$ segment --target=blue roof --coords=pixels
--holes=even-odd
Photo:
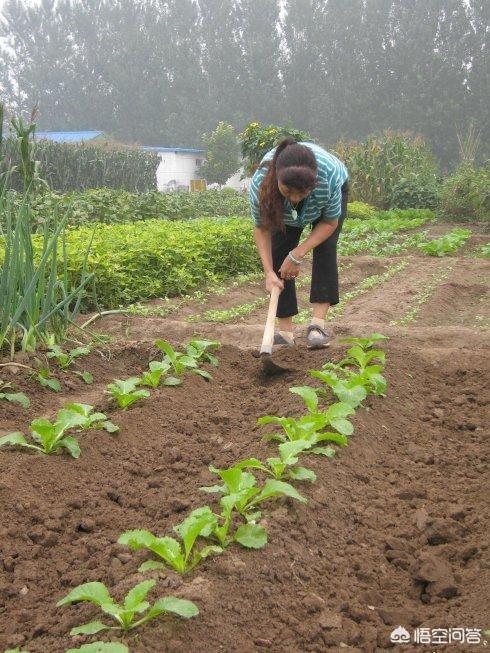
[[[169,152],[192,153],[202,153],[206,150],[197,148],[175,147],[171,147],[149,146],[142,146],[141,149],[149,151],[160,152]]]
[[[77,143],[83,141],[88,141],[96,138],[102,135],[103,131],[38,131],[34,134],[37,140],[45,139],[60,143]]]

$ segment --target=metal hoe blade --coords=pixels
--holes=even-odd
[[[291,370],[281,366],[276,363],[272,360],[271,354],[264,352],[260,353],[260,357],[262,361],[262,365],[264,373],[268,376],[281,375]]]

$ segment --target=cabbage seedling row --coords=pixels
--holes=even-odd
[[[259,549],[267,544],[267,533],[263,521],[262,506],[277,498],[287,498],[306,504],[308,499],[293,486],[295,482],[317,482],[314,472],[299,464],[301,455],[314,453],[332,457],[336,451],[333,445],[346,446],[354,428],[349,418],[369,394],[385,395],[386,382],[382,373],[385,362],[384,351],[372,348],[386,337],[374,334],[366,338],[350,338],[346,357],[337,364],[328,363],[320,370],[310,370],[311,377],[323,382],[324,387],[291,387],[290,391],[301,398],[307,412],[298,418],[270,415],[259,418],[258,424],[279,426],[279,432],[263,435],[265,439],[276,442],[277,452],[264,462],[255,457],[244,459],[225,469],[209,468],[219,479],[219,484],[201,488],[206,494],[219,496],[216,507],[205,505],[193,510],[182,522],[172,528],[177,537],[166,535],[158,536],[147,530],[130,530],[121,534],[117,542],[133,550],[146,549],[154,555],[139,567],[141,573],[167,566],[182,574],[188,573],[209,555],[220,555],[234,542],[246,548]],[[152,605],[146,597],[156,584],[156,580],[147,580],[133,587],[120,604],[112,598],[106,586],[99,581],[82,583],[56,604],[61,607],[73,603],[88,602],[98,606],[103,613],[114,620],[114,626],[96,619],[72,629],[71,634],[91,636],[107,630],[132,630],[165,613],[173,613],[185,618],[197,616],[198,608],[190,601],[173,597],[158,598]],[[64,434],[70,429],[79,431],[99,425],[106,415],[92,412],[94,407],[81,404],[70,404],[59,412],[55,423],[31,424],[32,438],[38,445],[20,444],[40,449],[66,445],[56,443],[72,436]],[[217,363],[217,358],[207,350],[218,343],[207,341],[192,341],[185,354],[175,352],[166,341],[157,341],[157,346],[164,354],[161,365],[149,367],[148,374],[159,373],[146,379],[150,387],[157,387],[170,369],[177,379],[186,371],[198,373],[200,362]],[[119,653],[128,650],[122,644],[96,641],[70,651]],[[130,391],[135,393],[137,385],[143,383],[144,374]],[[328,403],[332,394],[337,401]]]

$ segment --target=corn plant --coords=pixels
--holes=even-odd
[[[56,344],[52,344],[49,348],[47,355],[48,358],[55,359],[58,366],[62,369],[66,369],[78,358],[89,354],[91,350],[90,346],[80,346],[73,349],[66,354],[60,346]]]
[[[20,392],[19,393],[11,392],[12,387],[11,383],[4,382],[0,378],[0,400],[3,399],[10,402],[20,404],[24,408],[28,409],[30,406],[30,400],[24,393]]]
[[[48,455],[66,449],[73,458],[78,458],[80,454],[80,449],[77,439],[71,434],[67,434],[67,431],[78,431],[93,428],[104,428],[109,432],[114,432],[119,429],[112,422],[106,421],[106,416],[102,413],[93,413],[93,407],[85,404],[68,404],[57,413],[57,419],[53,422],[47,419],[43,418],[33,420],[30,425],[31,437],[34,443],[28,441],[22,432],[12,432],[0,438],[0,447],[8,445],[23,448],[32,449]]]
[[[113,618],[117,625],[109,626],[99,620],[95,620],[78,627],[73,628],[70,633],[72,636],[79,635],[92,635],[105,630],[120,630],[127,631],[132,630],[165,613],[172,613],[185,618],[195,617],[199,612],[197,606],[191,601],[170,596],[159,599],[151,605],[146,599],[149,592],[156,585],[156,580],[148,580],[138,584],[129,591],[121,604],[115,602],[105,585],[99,582],[91,582],[82,584],[75,588],[64,598],[57,603],[57,607],[80,602],[88,602],[98,606],[103,613]]]
[[[129,650],[127,646],[123,644],[115,642],[103,642],[99,641],[91,643],[87,644],[83,644],[80,648],[71,648],[65,652],[67,653],[129,653]]]
[[[107,385],[107,391],[123,410],[141,399],[146,398],[150,396],[150,391],[143,389],[137,389],[137,385],[141,383],[141,377],[131,377],[125,380],[115,380],[111,383]]]
[[[256,477],[251,473],[243,470],[243,468],[238,464],[226,469],[220,469],[210,466],[210,471],[219,476],[223,482],[223,484],[199,488],[203,491],[210,493],[222,493],[221,505],[229,510],[235,509],[248,523],[254,523],[262,516],[259,509],[260,504],[267,500],[277,497],[288,497],[305,504],[308,500],[300,494],[293,486],[286,482],[274,479],[267,479],[262,487],[258,487]]]
[[[152,552],[163,561],[151,560],[143,563],[138,570],[142,572],[152,569],[162,568],[167,565],[174,569],[177,573],[184,574],[191,570],[204,559],[214,553],[221,553],[223,548],[213,545],[207,545],[200,549],[195,546],[199,537],[208,537],[218,521],[213,513],[200,514],[195,511],[173,529],[180,537],[182,542],[170,536],[158,537],[149,531],[141,530],[133,530],[124,532],[118,539],[118,543],[129,546],[132,550],[147,549]]]

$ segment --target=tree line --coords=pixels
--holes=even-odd
[[[409,130],[425,136],[445,167],[458,157],[457,131],[464,131],[473,120],[485,144],[489,141],[488,103],[489,91],[488,32],[490,5],[486,0],[242,0],[48,0],[32,5],[17,0],[6,0],[0,25],[0,90],[11,111],[29,111],[35,103],[39,106],[39,129],[57,130],[100,129],[123,141],[157,145],[195,145],[222,120],[240,130],[253,119],[262,123],[289,124],[308,132],[328,147],[340,138],[360,139],[385,129]]]

